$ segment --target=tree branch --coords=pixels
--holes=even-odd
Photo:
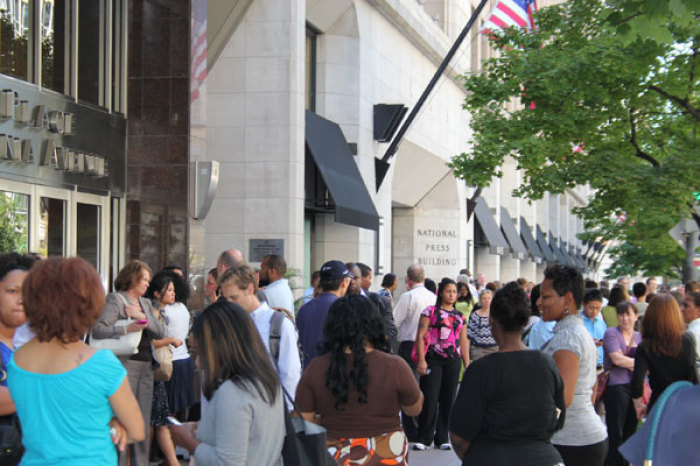
[[[692,51],[692,55],[689,74],[688,95],[692,95],[695,83],[695,70],[697,65],[698,51],[699,49],[696,47],[691,49]]]
[[[636,150],[635,156],[647,161],[653,165],[651,166],[657,167],[661,164],[657,160],[642,150],[639,145],[637,141],[637,136],[636,123],[634,115],[634,108],[630,108],[629,113],[629,117],[631,133],[629,141],[633,146]]]
[[[612,26],[618,26],[635,18],[641,15],[642,14],[641,12],[637,12],[628,17],[622,19],[616,23],[612,23]]]
[[[662,89],[655,85],[650,85],[649,89],[654,91],[658,93],[669,100],[675,103],[682,108],[686,109],[693,116],[695,120],[700,121],[700,110],[696,108],[691,105],[688,98],[682,99],[679,97],[671,94]]]

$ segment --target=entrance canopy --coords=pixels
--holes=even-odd
[[[335,204],[335,218],[336,222],[373,230],[378,230],[379,216],[351,153],[346,140],[339,126],[335,123],[307,110],[306,115],[306,145],[314,160]]]

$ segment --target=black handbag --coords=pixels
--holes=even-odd
[[[282,386],[285,396],[293,406],[298,417],[292,417],[286,408],[286,404],[282,402],[285,419],[286,432],[282,449],[282,456],[285,466],[337,466],[336,462],[327,450],[326,437],[326,429],[319,425],[304,420],[291,397]]]
[[[22,444],[21,426],[16,413],[8,415],[0,416],[0,466],[14,466],[19,464],[24,452],[24,448]],[[0,373],[4,381],[7,376],[6,371],[0,359]]]

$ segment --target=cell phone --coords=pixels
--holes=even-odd
[[[169,416],[168,415],[167,420],[170,424],[177,425],[182,425],[182,423],[180,422],[175,418],[171,416]]]
[[[148,323],[148,319],[141,319],[137,321],[138,324],[143,325]]]

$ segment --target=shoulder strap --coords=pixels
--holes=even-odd
[[[285,316],[282,311],[275,310],[270,320],[269,346],[270,354],[276,367],[279,370],[278,364],[280,348],[281,330],[283,320]]]

